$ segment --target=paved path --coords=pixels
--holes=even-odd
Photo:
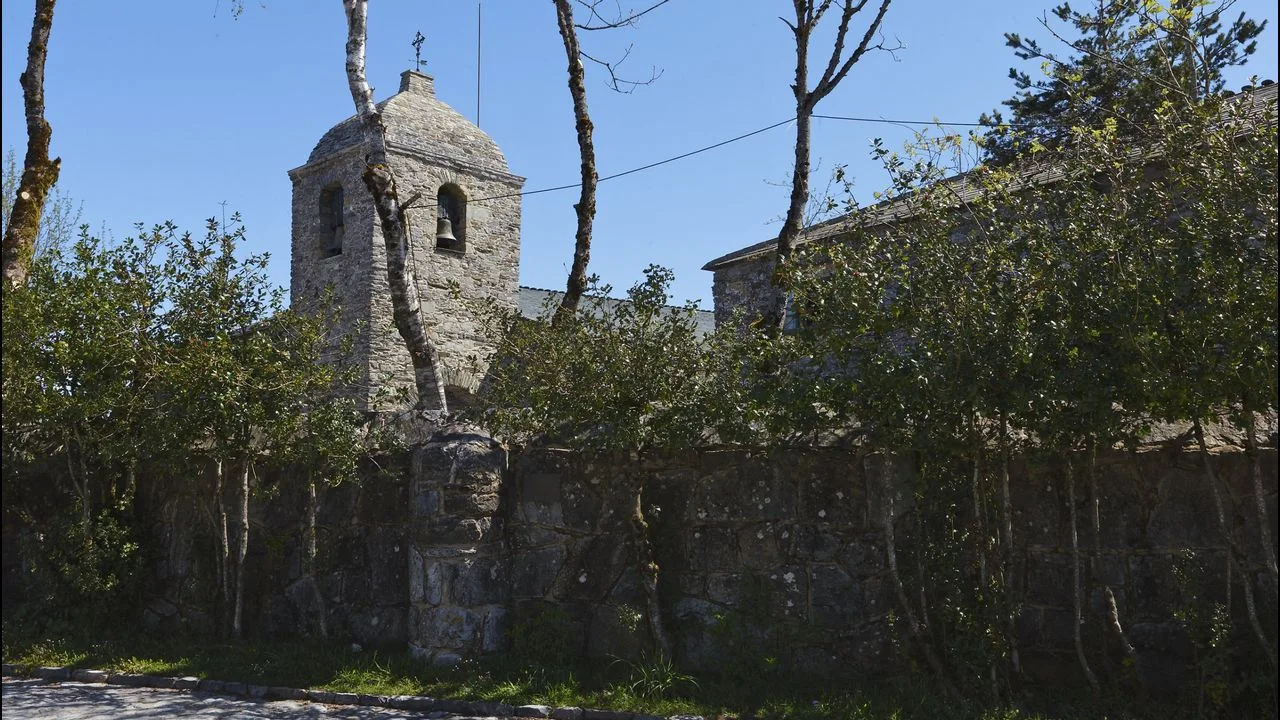
[[[357,720],[419,720],[441,718],[463,720],[467,718],[440,711],[426,713],[356,706],[338,706],[287,700],[262,702],[192,691],[140,688],[72,682],[49,683],[43,680],[4,678],[1,708],[5,720],[96,720],[110,718],[122,720],[156,720],[174,718],[201,720],[297,720],[308,719]]]

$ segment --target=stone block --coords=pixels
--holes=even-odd
[[[496,653],[505,650],[508,644],[507,637],[510,624],[509,612],[504,607],[496,607],[488,610],[483,619],[481,634],[481,651],[485,653]]]
[[[359,695],[354,693],[339,692],[331,693],[331,697],[328,704],[343,705],[359,705]]]
[[[545,705],[522,705],[514,708],[514,715],[517,717],[540,718],[550,718],[551,708]]]
[[[425,487],[413,494],[413,516],[419,518],[426,518],[434,516],[441,512],[441,504],[442,494],[439,489]]]
[[[561,505],[561,477],[560,473],[542,472],[525,474],[521,479],[521,508],[526,521],[545,524],[558,525],[564,521]]]
[[[223,693],[242,696],[247,694],[248,690],[248,684],[237,682],[226,682],[223,687]]]
[[[786,554],[784,548],[789,544],[790,534],[784,527],[771,523],[754,523],[741,528],[737,533],[737,548],[744,567],[755,569],[769,569],[784,563]],[[781,537],[785,533],[787,538]]]
[[[388,697],[381,695],[358,694],[358,704],[362,706],[373,707],[387,707],[388,703]]]
[[[197,686],[198,691],[219,694],[224,693],[226,682],[219,680],[205,679],[201,679]]]
[[[440,648],[457,649],[465,647],[475,640],[480,627],[475,614],[465,609],[453,607],[427,608],[418,613],[416,632],[411,639],[424,648]]]
[[[294,700],[306,700],[308,696],[307,691],[302,689],[282,686],[273,686],[268,688],[267,697],[275,699]]]
[[[1031,556],[1028,560],[1026,570],[1026,599],[1029,603],[1057,607],[1065,607],[1071,605],[1071,573],[1067,558],[1061,555],[1044,553]]]
[[[130,687],[145,687],[149,685],[149,678],[143,675],[124,673],[109,673],[107,680],[108,684]],[[221,692],[228,692],[225,683]]]
[[[71,671],[69,668],[56,666],[43,666],[35,668],[32,674],[35,677],[49,681],[65,681],[71,678]]]
[[[578,476],[561,479],[561,518],[565,527],[579,531],[598,532],[597,526],[605,510],[601,496]]]
[[[105,671],[88,669],[76,669],[71,672],[71,679],[79,682],[90,683],[106,683],[108,675]]]
[[[583,716],[584,712],[582,708],[576,707],[559,707],[551,710],[550,717],[554,720],[583,720]]]
[[[811,606],[812,620],[821,627],[834,631],[838,631],[852,626],[866,618],[868,614],[865,607],[863,589],[860,583],[852,578],[842,569],[833,565],[812,565],[809,569],[809,593]]]
[[[427,545],[445,545],[478,543],[501,539],[502,534],[502,519],[489,517],[477,518],[459,518],[451,516],[440,516],[421,527],[418,534],[420,543]]]
[[[248,685],[244,694],[248,697],[254,699],[265,699],[269,693],[269,689],[267,686],[255,685]]]
[[[820,462],[820,458],[798,460],[793,471],[804,486],[802,493],[803,503],[798,512],[799,520],[808,523],[825,523],[862,528],[867,526],[867,506],[864,483],[860,475],[860,470],[851,460],[846,464],[828,464]]]
[[[601,710],[595,709],[585,709],[583,715],[583,720],[633,720],[634,714],[630,712]]]
[[[785,526],[782,531],[788,535],[787,539],[791,541],[789,559],[797,562],[814,561],[829,561],[836,557],[843,543],[838,531],[823,524],[809,523],[801,523],[789,527]]]
[[[499,502],[498,495],[494,493],[475,493],[468,489],[460,490],[445,489],[443,497],[443,509],[446,514],[454,515],[460,517],[475,518],[488,517],[498,512]]]
[[[423,696],[393,696],[387,699],[387,707],[403,710],[414,711],[431,711],[438,709],[438,701],[434,698]]]
[[[509,718],[515,715],[515,707],[507,703],[492,701],[473,701],[469,703],[471,708],[469,712],[479,715],[488,716]]]
[[[511,594],[516,597],[525,597],[542,598],[546,596],[567,558],[567,549],[562,544],[518,553],[513,559],[511,570]]]
[[[448,601],[459,606],[468,607],[501,603],[505,598],[508,585],[508,563],[500,558],[482,557],[447,564],[437,563],[444,571],[448,578]]]
[[[190,690],[198,689],[199,680],[197,677],[191,676],[184,676],[182,677],[176,677],[172,678],[174,689]]]
[[[738,563],[738,552],[737,537],[733,530],[727,528],[704,526],[695,526],[684,531],[687,561],[689,570],[705,572],[736,570]]]

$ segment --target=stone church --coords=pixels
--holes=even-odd
[[[432,76],[405,70],[398,93],[378,104],[386,130],[388,157],[410,225],[409,259],[429,336],[439,353],[446,390],[452,405],[476,390],[486,370],[484,360],[489,350],[476,315],[476,305],[489,299],[534,318],[559,292],[519,286],[522,177],[511,173],[503,154],[491,137],[435,95]],[[292,190],[291,296],[294,307],[307,312],[334,311],[337,315],[334,337],[351,336],[350,358],[360,370],[355,395],[362,408],[374,411],[402,405],[391,398],[379,399],[380,389],[414,388],[410,358],[394,325],[386,274],[386,255],[373,202],[360,176],[365,167],[364,133],[357,117],[346,118],[323,135],[303,165],[289,172]],[[713,325],[711,312],[698,312],[697,321],[707,330]]]

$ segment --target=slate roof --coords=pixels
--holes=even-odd
[[[563,291],[559,291],[521,286],[518,291],[517,304],[521,315],[526,318],[533,319],[543,317],[547,307],[554,308],[563,296]],[[705,336],[713,332],[715,328],[714,312],[704,310],[696,310],[693,315],[699,337]],[[603,298],[604,303],[611,307],[628,302],[627,300],[614,298]],[[673,310],[682,309],[676,306],[668,306]]]
[[[388,148],[411,149],[419,153],[448,159],[473,169],[521,180],[511,174],[503,154],[493,139],[454,109],[436,97],[432,77],[412,71],[404,71],[399,92],[377,104],[385,129]],[[343,150],[365,142],[364,128],[358,117],[351,115],[324,133],[306,161],[312,163],[334,155]]]
[[[838,235],[848,230],[855,219],[866,227],[881,226],[911,217],[915,214],[913,199],[909,194],[878,203],[803,229],[796,246]],[[1262,117],[1269,107],[1273,113],[1277,107],[1278,85],[1266,80],[1263,85],[1246,90],[1237,96],[1238,101],[1248,103],[1247,115],[1255,118]],[[702,270],[715,271],[745,260],[753,259],[773,253],[777,246],[776,236],[716,258],[705,264]],[[1065,168],[1042,165],[1029,167],[1023,170],[1015,188],[1052,183],[1064,178]],[[973,199],[980,190],[980,186],[972,181],[973,171],[940,181],[953,186],[958,203]]]

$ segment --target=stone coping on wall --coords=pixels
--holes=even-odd
[[[391,696],[336,692],[322,690],[260,685],[198,678],[193,676],[175,677],[125,673],[103,670],[51,666],[35,667],[5,663],[0,670],[3,677],[32,677],[51,682],[74,682],[195,691],[264,701],[283,700],[308,701],[321,704],[377,707],[428,713],[448,713],[440,717],[520,718],[550,718],[554,720],[704,720],[701,716],[678,715],[668,718],[640,713],[539,705],[515,705],[493,701],[467,701],[440,699],[424,696]]]

